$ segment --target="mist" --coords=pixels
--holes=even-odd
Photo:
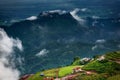
[[[13,39],[13,38],[8,36],[6,32],[2,29],[0,27],[0,80],[18,80],[20,75],[20,72],[16,67],[14,62],[17,61],[13,59],[15,58],[11,56],[15,55],[14,54],[14,49],[16,48],[20,50],[20,51],[24,51],[23,50],[22,42],[18,39]]]

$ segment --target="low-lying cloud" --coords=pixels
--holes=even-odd
[[[105,43],[107,41],[104,39],[99,39],[101,40],[96,40],[96,43],[99,44]]]
[[[80,9],[80,11],[84,12],[88,10],[87,8],[84,8]]]
[[[81,24],[82,24],[86,21],[77,15],[77,14],[80,10],[80,9],[77,8],[70,12],[70,13],[73,17],[73,18],[79,22]],[[82,10],[82,11],[86,11],[84,10]]]
[[[37,16],[32,16],[25,19],[28,20],[32,21],[37,19]]]
[[[44,56],[48,53],[50,52],[46,49],[42,49],[40,52],[35,55],[35,56],[40,57],[40,56]]]
[[[98,48],[104,48],[104,43],[107,41],[104,39],[98,39],[100,40],[96,40],[95,44],[92,48],[93,51],[97,49]]]
[[[22,42],[18,39],[13,39],[13,38],[8,36],[6,32],[2,29],[0,27],[0,80],[18,80],[19,78],[20,73],[15,67],[15,63],[13,61],[14,60],[13,57],[11,61],[11,58],[10,58],[13,54],[14,56],[14,49],[16,48],[20,50],[21,51],[23,51]]]

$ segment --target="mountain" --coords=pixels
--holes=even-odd
[[[8,35],[13,37],[14,38],[19,38],[22,42],[23,48],[24,46],[24,51],[20,52],[16,50],[16,55],[24,58],[24,63],[23,68],[24,66],[25,71],[21,71],[23,74],[28,73],[33,73],[40,70],[44,69],[53,68],[59,66],[63,66],[69,64],[72,60],[70,59],[76,56],[86,57],[84,56],[91,57],[97,54],[101,54],[104,52],[118,50],[120,49],[120,29],[119,24],[120,26],[119,20],[120,18],[110,17],[106,18],[102,17],[98,18],[99,17],[86,17],[82,18],[76,14],[78,12],[77,10],[70,12],[58,10],[54,10],[56,11],[50,11],[42,12],[37,16],[33,16],[24,20],[17,22],[16,22],[9,26],[0,26],[2,28],[6,31]],[[19,67],[19,64],[16,65]]]

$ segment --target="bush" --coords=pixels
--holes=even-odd
[[[116,60],[120,60],[120,51],[114,51],[116,52],[107,53],[105,57],[106,59],[116,61]]]
[[[119,68],[120,64],[118,64],[114,62],[106,62],[102,63],[104,62],[100,62],[96,60],[94,61],[93,61],[87,64],[82,68],[85,70],[93,70],[98,72],[99,73],[109,73],[111,75],[118,74],[120,71],[120,66]]]

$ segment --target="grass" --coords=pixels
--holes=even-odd
[[[72,69],[76,67],[83,67],[81,66],[68,66],[66,67],[60,68],[59,77],[62,77],[72,73]]]
[[[40,72],[37,73],[26,80],[43,80],[43,77],[40,76]]]
[[[78,65],[80,65],[80,60],[77,60],[72,63],[73,66]]]
[[[107,80],[120,80],[120,74],[118,75],[116,75],[108,78]]]
[[[59,71],[59,77],[63,77],[72,73],[73,68],[77,67],[81,67],[82,69],[87,71],[88,70],[96,71],[98,73],[96,74],[91,76],[87,75],[82,75],[78,76],[78,79],[76,80],[107,80],[105,79],[110,80],[120,80],[120,75],[117,74],[120,74],[120,64],[115,62],[115,61],[119,61],[120,59],[120,51],[116,51],[118,52],[113,52],[105,54],[105,60],[99,61],[96,59],[92,61],[91,61],[83,66],[80,65],[79,62],[80,61],[78,57],[76,59],[72,64],[73,65],[57,68],[51,69],[39,72],[29,78],[28,80],[43,80],[44,77],[55,77],[56,77],[56,71]],[[44,73],[44,76],[43,78],[42,76],[39,75],[42,73]],[[104,77],[106,76],[106,73],[108,77]],[[104,73],[105,75],[105,76],[103,75]],[[111,78],[108,78],[109,77]]]
[[[42,73],[44,73],[45,76],[50,77],[56,77],[56,71],[59,70],[59,77],[63,77],[67,75],[72,73],[72,69],[76,67],[83,67],[81,66],[68,66],[60,68],[59,68],[47,70],[40,72],[37,73],[29,78],[27,79],[30,80],[42,80],[44,78],[39,75]]]
[[[107,79],[103,76],[105,75],[99,74],[95,74],[93,75],[86,75],[78,76],[77,79],[74,80],[105,80]]]
[[[113,52],[107,53],[105,57],[106,57],[106,59],[115,61],[120,60],[120,51],[117,51]]]
[[[120,64],[116,64],[118,63],[107,61],[109,62],[100,62],[96,60],[94,61],[93,61],[87,64],[83,67],[81,67],[85,70],[91,70],[95,71],[99,73],[109,73],[111,75],[120,73],[120,66],[119,68]]]

